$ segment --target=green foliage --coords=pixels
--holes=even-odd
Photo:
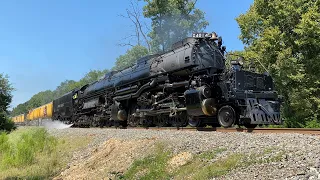
[[[16,127],[14,123],[6,114],[0,113],[1,124],[0,125],[0,132],[5,131],[5,132],[9,132],[15,129],[16,129]]]
[[[146,47],[137,45],[137,46],[132,47],[131,49],[127,50],[126,54],[122,55],[119,56],[116,60],[116,66],[112,69],[115,70],[121,70],[133,65],[138,59],[148,54],[148,50]]]
[[[315,117],[314,119],[307,122],[306,124],[306,128],[320,128],[320,124],[319,120],[316,120],[320,118]]]
[[[51,136],[44,128],[38,128],[22,127],[8,134],[4,133],[0,134],[0,179],[51,179],[60,173],[65,168],[72,158],[73,152],[81,149],[85,147],[92,141],[92,137],[58,137],[58,138]]]
[[[192,0],[144,0],[148,3],[144,7],[144,17],[152,19],[152,31],[148,35],[151,39],[151,46],[152,52],[165,51],[171,48],[172,44],[184,38],[185,38],[193,32],[198,32],[203,30],[209,23],[205,20],[204,16],[204,12],[196,8],[195,7],[196,1]]]
[[[12,96],[11,93],[13,90],[13,89],[10,83],[9,84],[8,76],[4,76],[4,75],[0,73],[0,132],[3,131],[10,131],[15,128],[14,124],[8,117],[8,108],[12,100]]]
[[[244,54],[247,59],[254,59],[256,63],[261,62],[268,70],[274,78],[277,90],[284,96],[285,100],[282,110],[286,125],[288,127],[302,127],[309,126],[311,121],[319,118],[320,108],[320,71],[318,70],[320,65],[320,28],[319,19],[320,17],[319,0],[313,0],[309,1],[305,0],[273,0],[269,1],[259,0],[255,0],[254,3],[246,13],[239,16],[237,19],[241,32],[240,39],[247,45]],[[259,71],[264,71],[262,67]]]
[[[37,128],[33,129],[29,129],[24,131],[15,131],[8,135],[2,133],[0,137],[0,157],[1,155],[0,169],[4,169],[12,167],[22,167],[26,165],[30,165],[36,162],[36,156],[41,153],[49,155],[54,151],[57,144],[57,140],[53,137],[49,136],[45,129],[41,128],[42,129]]]

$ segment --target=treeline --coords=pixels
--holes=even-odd
[[[267,69],[275,80],[276,88],[284,97],[284,101],[281,115],[285,118],[285,127],[320,127],[320,64],[320,25],[319,21],[320,17],[320,0],[255,0],[253,4],[246,13],[241,15],[236,19],[241,30],[240,38],[246,46],[245,50],[241,53],[248,59],[254,60],[257,66],[261,63],[266,68],[260,67],[261,72]]]

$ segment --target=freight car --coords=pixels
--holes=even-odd
[[[59,120],[75,126],[155,126],[174,126],[181,127],[189,125],[198,127],[206,125],[228,127],[235,125],[242,125],[253,128],[261,124],[281,124],[280,111],[280,100],[274,86],[272,78],[266,73],[262,74],[249,70],[245,70],[241,59],[230,60],[231,68],[226,67],[225,48],[222,44],[222,38],[213,33],[194,33],[191,37],[187,38],[172,45],[172,49],[164,53],[145,56],[137,60],[135,65],[119,71],[111,71],[98,81],[73,90],[52,102],[52,116],[54,120]]]
[[[52,117],[52,113],[53,103],[51,102],[47,104],[46,104],[31,110],[29,112],[27,115],[27,120],[31,121],[41,119],[51,119]]]
[[[53,102],[51,102],[49,103],[33,109],[31,111],[30,109],[28,113],[12,117],[12,120],[15,124],[20,125],[39,125],[41,124],[41,120],[46,119],[50,119],[52,118],[53,110]]]
[[[19,125],[26,125],[24,124],[25,122],[25,114],[22,114],[15,116],[10,119],[16,124]]]

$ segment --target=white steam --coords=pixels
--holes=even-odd
[[[50,119],[45,119],[47,120],[42,120],[41,126],[43,126],[48,129],[64,129],[69,128],[74,124],[65,124],[62,122],[57,120],[53,121]]]

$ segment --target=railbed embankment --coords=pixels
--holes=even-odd
[[[66,137],[75,138],[92,137],[92,140],[85,150],[74,153],[72,159],[67,168],[55,179],[93,178],[102,178],[106,177],[113,178],[120,177],[129,178],[154,177],[152,173],[152,169],[142,166],[140,162],[147,163],[148,158],[164,157],[157,161],[164,163],[167,168],[162,167],[162,171],[154,174],[164,175],[160,177],[174,177],[178,179],[190,178],[197,179],[205,178],[226,179],[301,179],[313,177],[318,179],[320,164],[320,145],[319,136],[301,134],[297,133],[262,133],[228,132],[178,131],[166,130],[156,131],[150,130],[134,129],[67,128],[69,129],[52,129],[48,131],[56,137]],[[169,154],[155,154],[160,143],[163,151]],[[160,164],[157,170],[161,169]]]

